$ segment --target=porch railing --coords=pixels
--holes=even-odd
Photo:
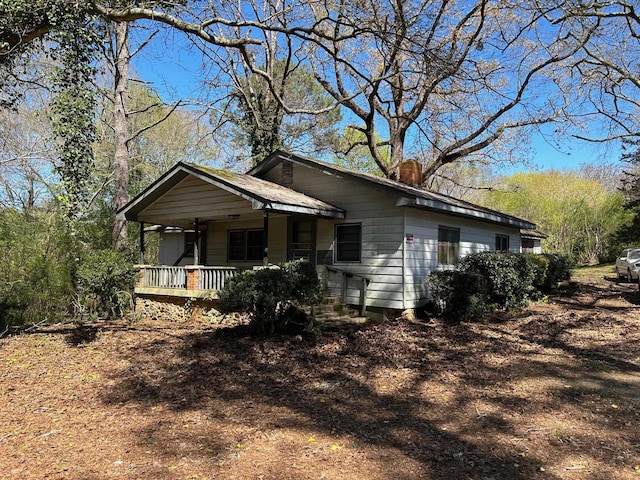
[[[224,286],[227,279],[235,276],[237,272],[235,267],[199,267],[198,289],[203,290],[211,290],[220,291]]]
[[[183,267],[163,266],[144,266],[144,280],[143,287],[169,288],[184,289],[186,288],[186,271]]]
[[[145,265],[140,267],[144,272],[137,287],[150,288],[204,290],[219,291],[223,288],[227,279],[236,275],[237,271],[235,267],[217,266],[153,266]]]

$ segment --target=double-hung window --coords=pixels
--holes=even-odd
[[[461,229],[443,226],[439,226],[438,231],[438,265],[453,265],[458,264],[460,248],[460,230]]]
[[[361,224],[341,224],[335,226],[335,258],[336,262],[361,262],[361,247],[362,229]]]
[[[228,232],[228,260],[241,262],[256,261],[262,261],[264,251],[263,236],[264,231],[261,229],[248,229],[246,230],[232,230]]]

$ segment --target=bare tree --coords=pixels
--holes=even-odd
[[[594,49],[593,35],[604,35],[611,25],[599,20],[610,15],[605,6],[591,8],[573,0],[560,2],[548,0],[500,2],[489,0],[340,0],[313,2],[298,0],[253,0],[236,4],[214,1],[179,4],[171,2],[170,9],[147,3],[118,6],[99,1],[87,2],[85,10],[107,20],[119,22],[149,20],[189,34],[212,58],[226,48],[244,62],[234,64],[245,79],[253,75],[263,79],[283,113],[319,113],[318,108],[288,105],[273,63],[265,62],[266,58],[295,59],[292,64],[309,65],[318,80],[335,101],[349,110],[355,127],[365,135],[362,141],[385,176],[396,179],[401,161],[408,157],[418,157],[424,165],[424,181],[445,165],[480,155],[495,160],[500,148],[512,146],[526,136],[526,130],[565,118],[580,118],[580,81],[590,81],[586,73],[591,64],[582,58],[596,59],[600,69],[607,58]],[[47,26],[47,15],[41,15],[20,32],[20,42],[39,36]],[[628,21],[628,29],[637,21],[631,3],[616,1],[607,5],[625,6],[624,15],[611,17]],[[2,51],[10,52],[20,44],[11,34],[1,35]],[[585,77],[571,76],[571,67],[579,64]],[[622,60],[613,67],[628,71],[631,66]],[[271,55],[276,47],[288,53],[284,56]]]
[[[637,114],[640,107],[640,72],[638,68],[640,61],[640,17],[639,6],[635,0],[610,0],[612,1],[568,2],[564,5],[563,15],[551,20],[555,23],[564,21],[568,18],[578,19],[585,24],[589,24],[593,32],[589,40],[582,45],[581,55],[573,66],[575,78],[580,79],[576,86],[579,90],[581,100],[576,109],[584,125],[590,125],[596,121],[600,127],[594,136],[591,132],[578,132],[573,135],[587,141],[599,143],[622,139],[637,138],[640,134],[640,119]]]

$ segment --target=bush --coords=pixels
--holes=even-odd
[[[315,304],[321,299],[321,286],[315,269],[308,261],[299,260],[286,263],[279,267],[245,271],[227,281],[224,288],[220,292],[220,299],[222,310],[246,312],[250,315],[252,330],[256,333],[266,333],[271,334],[277,331],[296,330],[302,329],[306,326],[298,321],[300,306]]]
[[[481,319],[490,309],[487,303],[488,295],[485,279],[477,273],[450,270],[432,272],[427,279],[427,284],[437,313],[448,323],[456,324],[462,321],[472,321]]]
[[[536,273],[533,284],[536,289],[543,294],[547,294],[553,290],[557,286],[559,282],[569,280],[571,275],[572,263],[568,256],[557,254],[528,254],[527,257],[536,267]]]
[[[73,296],[72,274],[75,263],[75,243],[64,223],[56,214],[55,209],[33,209],[26,211],[19,211],[9,208],[0,208],[0,269],[2,273],[0,280],[0,326],[59,321],[65,317]]]
[[[488,313],[497,309],[510,309],[522,307],[538,295],[534,285],[534,280],[539,269],[527,256],[518,254],[489,252],[484,252],[466,256],[460,263],[457,270],[432,272],[427,279],[427,285],[432,299],[439,314],[450,323],[472,320],[479,320]]]
[[[464,272],[475,273],[481,275],[487,284],[488,302],[498,308],[508,309],[521,307],[527,304],[531,299],[536,297],[536,292],[533,284],[536,273],[536,267],[525,255],[502,252],[483,252],[470,255],[461,260],[458,268]]]
[[[77,300],[81,313],[87,313],[94,317],[101,317],[110,318],[123,316],[131,305],[131,293],[137,273],[128,253],[110,249],[91,251],[82,258],[76,272],[76,290]]]

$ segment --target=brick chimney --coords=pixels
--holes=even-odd
[[[399,178],[400,182],[410,185],[421,185],[422,181],[422,165],[418,161],[410,159],[405,161],[400,165],[399,172]]]

